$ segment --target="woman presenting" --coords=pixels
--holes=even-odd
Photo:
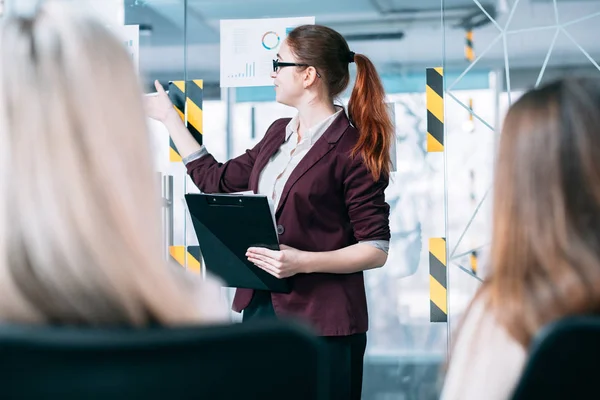
[[[251,190],[269,196],[273,199],[281,250],[249,248],[246,255],[252,263],[279,278],[290,278],[292,291],[286,294],[237,288],[232,309],[243,314],[244,321],[255,318],[283,316],[300,318],[310,324],[327,342],[330,352],[333,399],[360,399],[368,317],[363,275],[362,271],[384,266],[390,241],[389,210],[384,193],[389,181],[391,144],[394,138],[393,126],[386,107],[384,90],[374,66],[367,57],[351,52],[345,39],[333,29],[317,25],[306,25],[295,28],[283,42],[273,63],[273,77],[277,102],[296,108],[298,112],[294,118],[279,119],[273,122],[260,142],[240,156],[224,163],[217,162],[204,146],[199,145],[187,130],[160,84],[155,83],[158,95],[147,99],[148,116],[164,123],[181,155],[191,178],[201,191],[207,193],[227,193]],[[353,61],[357,67],[357,76],[348,107],[348,118],[343,108],[334,104],[334,100],[349,84],[349,64]]]

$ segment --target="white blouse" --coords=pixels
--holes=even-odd
[[[495,319],[484,307],[481,298],[473,306],[463,322],[456,336],[456,343],[450,355],[450,361],[441,396],[441,400],[500,400],[510,399],[522,372],[527,357],[525,349],[509,335],[505,329],[497,323]]]
[[[259,193],[269,196],[273,202],[276,210],[280,200],[283,189],[292,172],[316,142],[331,125],[335,119],[343,110],[340,108],[337,112],[304,132],[300,140],[298,131],[299,125],[299,119],[297,114],[286,127],[286,137],[278,152],[273,156],[260,174],[258,190]]]

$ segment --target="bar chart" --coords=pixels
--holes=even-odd
[[[220,87],[240,87],[273,86],[272,72],[273,72],[272,60],[277,57],[277,50],[286,36],[286,33],[296,26],[315,23],[315,17],[295,17],[291,18],[268,18],[220,20]]]
[[[256,65],[255,61],[250,63],[245,63],[245,71],[228,75],[228,78],[248,78],[255,77],[256,75]]]

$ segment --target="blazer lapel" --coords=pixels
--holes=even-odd
[[[276,217],[280,212],[282,207],[286,200],[291,188],[306,172],[335,147],[335,144],[349,126],[349,122],[343,110],[332,124],[317,141],[294,169],[291,174],[285,185],[276,210]]]
[[[267,164],[273,156],[279,149],[285,140],[285,127],[282,132],[278,134],[278,138],[266,143],[256,158],[249,184],[249,189],[256,193],[258,192],[258,188],[260,175],[263,170]]]

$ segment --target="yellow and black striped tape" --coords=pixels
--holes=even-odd
[[[476,199],[477,201],[475,190],[475,171],[470,169],[470,179],[471,189],[470,198],[472,207],[476,208]],[[476,250],[473,250],[469,255],[469,263],[471,268],[471,272],[475,275],[477,275],[478,261],[478,254]],[[472,99],[469,99],[469,107],[472,112]],[[472,113],[469,115],[472,117]]]
[[[198,143],[202,145],[203,121],[203,113],[202,109],[203,99],[203,80],[191,80],[189,81],[174,81],[169,83],[169,96],[175,108],[191,133]],[[177,150],[175,145],[170,138],[170,155],[169,157],[171,162],[180,162],[182,159]],[[186,105],[187,107],[187,121],[186,118]]]
[[[426,68],[426,90],[427,112],[427,152],[444,152],[444,142],[443,138],[444,132],[444,127],[443,76],[443,69],[440,67],[436,68]]]
[[[469,121],[473,122],[473,99],[471,98],[469,98]]]
[[[471,62],[473,61],[475,57],[473,45],[473,31],[471,30],[467,30],[465,36],[465,57],[467,61]]]
[[[470,255],[470,264],[471,270],[474,275],[477,275],[478,263],[478,254],[476,250],[473,250]]]
[[[430,322],[448,322],[447,311],[447,293],[446,264],[446,242],[445,238],[429,238],[429,260],[430,282]]]
[[[200,246],[188,246],[187,251],[187,269],[192,272],[200,274],[201,272],[201,267]],[[182,266],[186,266],[186,252],[184,246],[170,246],[169,249],[170,256],[179,264]]]

